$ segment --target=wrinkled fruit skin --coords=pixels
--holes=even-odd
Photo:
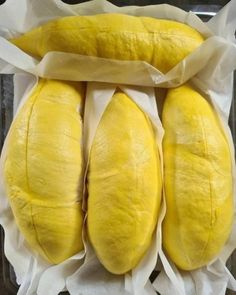
[[[6,158],[4,164],[4,179],[10,204],[18,227],[31,248],[49,262],[55,264],[59,263],[83,249],[81,236],[83,216],[80,199],[81,197],[81,189],[80,185],[82,168],[82,154],[81,149],[82,127],[81,115],[78,110],[82,103],[84,89],[81,83],[60,82],[55,80],[41,80],[28,99],[19,111],[10,129],[6,149]]]
[[[138,60],[145,61],[152,65],[165,74],[193,51],[203,43],[203,38],[196,30],[184,24],[173,21],[163,20],[147,17],[137,17],[119,14],[102,14],[91,16],[76,16],[66,17],[54,20],[23,35],[10,41],[29,54],[39,58],[43,57],[48,51],[58,51],[74,53],[83,55],[122,60]]]
[[[201,95],[188,85],[184,86],[169,90],[164,105],[162,121],[165,131],[164,142],[163,140],[164,163],[165,190],[167,206],[167,211],[163,226],[163,243],[166,252],[176,265],[183,270],[192,270],[204,266],[220,253],[229,236],[233,219],[232,170],[231,157],[228,143],[217,116],[212,107]]]
[[[160,162],[152,126],[148,118],[128,96],[121,92],[116,92],[112,98],[103,115],[98,127],[91,149],[88,176],[88,216],[87,225],[89,238],[100,261],[107,270],[115,274],[123,274],[134,268],[142,258],[149,246],[156,226],[161,197],[161,187]]]

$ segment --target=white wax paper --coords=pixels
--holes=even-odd
[[[125,7],[119,8],[108,2],[98,0],[71,6],[57,0],[7,0],[0,8],[0,56],[0,73],[12,73],[27,72],[37,76],[78,81],[94,81],[103,83],[88,83],[87,104],[87,114],[85,114],[86,146],[86,155],[89,156],[89,151],[95,131],[104,110],[110,99],[115,87],[119,85],[150,117],[157,132],[157,142],[161,148],[162,128],[154,107],[154,90],[150,87],[174,87],[190,79],[192,83],[200,89],[213,104],[217,111],[228,136],[231,147],[233,162],[233,148],[230,133],[227,126],[233,86],[232,72],[236,67],[236,49],[234,35],[236,24],[236,0],[233,0],[207,24],[202,23],[193,13],[187,13],[177,8],[167,5],[154,5],[147,7]],[[162,294],[199,295],[219,295],[224,294],[227,287],[236,290],[236,282],[225,266],[225,262],[236,246],[236,227],[234,226],[230,239],[217,259],[205,267],[193,272],[181,272],[166,257],[161,248],[161,224],[165,211],[165,201],[162,208],[155,237],[147,254],[132,273],[122,276],[116,276],[109,273],[101,266],[88,242],[86,242],[87,254],[83,265],[82,261],[83,253],[78,254],[57,266],[46,265],[37,257],[33,256],[16,227],[5,194],[1,184],[0,203],[0,221],[6,232],[5,247],[5,253],[15,270],[18,282],[22,284],[18,294],[56,294],[65,287],[73,294],[102,294],[133,294],[148,295],[154,294],[154,288]],[[175,20],[185,23],[195,28],[206,37],[206,41],[195,51],[165,75],[147,63],[139,61],[121,61],[57,52],[50,52],[40,61],[36,60],[11,44],[5,39],[25,32],[34,27],[56,18],[71,15],[89,15],[114,12],[140,16],[141,15]],[[18,98],[23,96],[22,101],[29,95],[31,89],[36,83],[30,75],[18,76],[14,83],[16,91],[15,100],[15,106],[19,106]],[[152,285],[147,279],[155,264],[158,252],[162,264],[161,273]],[[88,110],[96,105],[93,111],[94,119]]]

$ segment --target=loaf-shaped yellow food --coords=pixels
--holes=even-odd
[[[135,267],[148,249],[156,226],[161,197],[161,187],[160,162],[152,126],[148,118],[128,96],[121,92],[116,92],[112,98],[101,119],[91,148],[88,177],[88,218],[87,222],[89,238],[101,263],[111,272],[115,274],[124,274]]]
[[[10,129],[6,149],[6,158],[4,164],[4,177],[7,193],[16,222],[21,232],[31,248],[38,253],[49,262],[55,264],[59,263],[83,249],[83,245],[81,236],[83,217],[81,206],[82,178],[82,168],[83,164],[81,144],[82,134],[82,124],[80,111],[83,100],[83,84],[68,82],[62,82],[54,80],[41,80],[18,113]]]
[[[192,270],[204,266],[220,253],[229,236],[233,219],[233,193],[231,156],[228,142],[215,111],[208,101],[187,84],[180,87],[169,90],[164,105],[162,118],[165,134],[163,143],[165,191],[166,196],[167,210],[163,226],[163,242],[165,251],[176,265],[183,270]]]
[[[121,60],[138,60],[145,61],[152,65],[164,73],[171,69],[189,54],[202,44],[203,38],[196,30],[182,23],[166,20],[157,19],[148,17],[140,17],[118,14],[103,14],[92,16],[74,16],[61,18],[50,22],[32,30],[21,36],[10,41],[26,52],[36,57],[43,57],[48,51],[60,51],[92,56]]]

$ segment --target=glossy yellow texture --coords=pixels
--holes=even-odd
[[[161,197],[161,186],[160,163],[155,140],[153,128],[148,118],[128,96],[121,92],[116,92],[105,111],[99,124],[91,150],[88,177],[88,232],[90,240],[102,264],[111,272],[117,274],[122,274],[134,268],[146,252],[151,242],[152,236],[156,226]]]
[[[11,126],[4,165],[4,176],[7,193],[17,225],[31,248],[37,252],[48,261],[55,264],[59,263],[83,249],[81,236],[83,217],[80,200],[82,189],[81,185],[83,164],[81,144],[82,136],[82,123],[79,111],[82,104],[84,90],[82,84],[70,82],[62,82],[54,80],[41,80],[31,95],[20,110]]]
[[[96,56],[106,58],[122,60],[140,60],[148,62],[159,70],[165,73],[172,68],[193,51],[204,41],[202,36],[194,29],[184,24],[178,22],[147,17],[137,17],[119,14],[103,14],[92,16],[74,16],[61,18],[50,22],[32,30],[21,36],[10,41],[26,52],[37,57],[43,57],[48,51],[60,51],[80,54],[90,56]]]
[[[231,156],[227,140],[215,112],[210,104],[196,91],[188,85],[169,90],[164,105],[162,121],[165,131],[164,141],[163,142],[165,189],[167,205],[167,211],[163,226],[163,242],[165,250],[174,263],[183,270],[192,270],[205,265],[218,255],[229,236],[233,219],[233,208]]]

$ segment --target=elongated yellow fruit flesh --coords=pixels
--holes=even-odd
[[[91,150],[88,177],[88,218],[87,222],[89,238],[102,264],[111,272],[117,274],[124,274],[135,267],[148,249],[156,226],[161,199],[161,187],[160,162],[152,126],[148,118],[128,96],[121,92],[117,92],[113,96],[100,121]]]
[[[165,190],[167,206],[167,211],[163,226],[163,242],[165,250],[169,256],[178,267],[184,270],[192,270],[204,266],[220,253],[229,236],[233,219],[233,193],[231,156],[228,142],[215,112],[210,104],[196,91],[187,85],[169,90],[164,105],[162,121],[165,131],[164,142],[163,140],[164,163]]]
[[[10,41],[26,52],[37,57],[43,57],[48,51],[60,51],[92,56],[121,60],[138,60],[145,61],[152,65],[164,73],[168,71],[193,51],[204,41],[202,36],[194,29],[184,24],[178,22],[147,17],[137,17],[119,14],[103,14],[92,16],[74,16],[61,18],[50,22],[32,30],[21,36]]]
[[[59,263],[83,249],[83,245],[81,236],[83,217],[80,199],[82,189],[81,185],[83,164],[81,147],[82,133],[82,123],[79,111],[83,101],[83,84],[68,82],[62,82],[54,80],[41,80],[35,89],[20,110],[11,126],[6,149],[6,158],[4,164],[4,177],[7,193],[16,222],[21,232],[31,248],[48,261],[55,264]]]

